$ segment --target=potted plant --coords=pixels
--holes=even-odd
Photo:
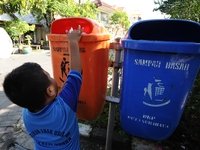
[[[27,40],[27,45],[23,45],[22,49],[22,53],[26,54],[31,52],[32,48],[31,47],[31,43],[32,37],[30,35],[26,35],[25,38],[26,42]]]

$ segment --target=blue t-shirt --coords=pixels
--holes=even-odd
[[[68,75],[67,81],[63,89],[57,97],[56,99],[46,106],[43,109],[36,113],[32,113],[27,109],[23,107],[22,113],[23,119],[26,129],[27,133],[33,138],[34,142],[34,149],[37,150],[80,150],[80,139],[79,135],[78,122],[76,116],[76,111],[78,99],[82,82],[82,78],[81,74],[77,71],[73,70]]]

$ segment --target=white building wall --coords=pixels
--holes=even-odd
[[[10,15],[6,14],[2,14],[1,16],[0,14],[0,20],[3,21],[9,21],[13,19]]]

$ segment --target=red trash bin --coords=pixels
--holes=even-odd
[[[84,120],[91,120],[98,116],[101,112],[104,106],[107,88],[108,64],[109,51],[110,41],[110,34],[106,33],[105,28],[93,20],[87,18],[79,17],[75,17],[71,18],[65,18],[56,20],[52,23],[51,30],[51,34],[47,35],[50,44],[53,72],[54,77],[59,87],[62,87],[63,82],[66,81],[66,77],[69,71],[69,56],[70,54],[68,50],[68,43],[66,35],[66,30],[70,30],[72,28],[77,29],[79,25],[84,28],[84,32],[81,39],[79,43],[80,52],[82,61],[83,75],[83,80],[79,98],[78,103],[77,118]]]

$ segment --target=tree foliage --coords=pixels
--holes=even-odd
[[[128,30],[130,26],[130,22],[128,18],[128,16],[126,12],[122,12],[116,11],[111,17],[110,19],[111,23],[111,24],[115,25],[119,25],[125,29]]]
[[[26,22],[19,19],[15,19],[11,21],[5,21],[4,24],[5,26],[4,27],[5,29],[13,40],[18,40],[18,39],[20,40],[21,36],[27,32],[30,31],[34,31],[35,29],[35,25],[28,25]],[[20,44],[21,41],[19,41]]]
[[[0,14],[7,13],[11,15],[15,14],[13,13],[18,13],[22,15],[30,14],[31,13],[37,20],[39,22],[45,26],[49,29],[50,29],[51,24],[55,19],[56,16],[67,17],[72,17],[79,16],[92,18],[96,18],[98,11],[94,3],[93,3],[88,0],[86,3],[82,4],[78,4],[73,1],[75,0],[1,0],[0,3]]]
[[[160,6],[154,9],[154,11],[158,11],[158,10],[165,14],[170,15],[171,18],[180,19],[185,19],[192,20],[198,22],[200,21],[200,0],[155,0],[154,3]]]
[[[31,13],[36,17],[38,22],[40,22],[44,25],[50,29],[51,24],[55,19],[56,16],[69,17],[74,15],[74,11],[76,7],[76,3],[72,0],[44,0],[39,3],[40,2],[35,2],[32,6]]]
[[[8,14],[12,14],[16,12],[18,12],[20,14],[25,14],[27,9],[28,11],[31,7],[31,6],[36,0],[0,0],[0,14],[6,13]],[[41,0],[38,0],[39,1]]]
[[[89,18],[96,19],[96,15],[98,14],[98,9],[94,3],[92,3],[88,0],[84,3],[85,4],[81,3],[77,4],[77,6],[74,13],[74,16],[78,16],[85,17]]]

